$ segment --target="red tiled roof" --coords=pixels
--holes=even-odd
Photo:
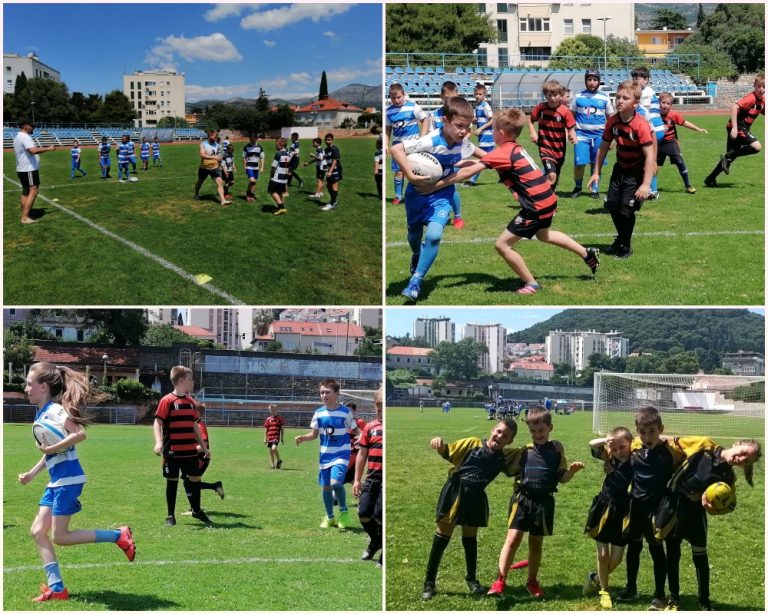
[[[174,325],[174,328],[194,337],[214,339],[214,334],[211,330],[196,326],[184,325]]]
[[[274,335],[282,333],[324,337],[365,337],[365,331],[358,324],[350,323],[305,322],[285,321],[282,320],[273,322],[270,326],[270,332]]]
[[[35,360],[67,365],[75,364],[86,365],[104,365],[103,355],[107,356],[107,363],[111,366],[137,367],[139,365],[138,350],[131,348],[102,348],[69,346],[53,347],[48,346],[44,347],[38,346],[35,353]]]
[[[332,111],[357,111],[362,112],[363,110],[351,104],[329,97],[324,99],[315,101],[309,104],[295,110],[296,113],[309,112]]]
[[[548,363],[542,362],[528,362],[520,361],[511,363],[508,370],[518,370],[522,369],[526,370],[547,371],[554,371],[554,366]]]
[[[403,356],[429,356],[433,352],[432,348],[411,347],[405,346],[397,346],[387,350],[387,354]]]

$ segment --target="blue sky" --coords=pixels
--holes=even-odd
[[[45,63],[60,72],[70,91],[103,94],[122,87],[122,73],[155,68],[169,68],[186,73],[187,102],[206,98],[255,97],[262,86],[270,97],[295,99],[316,96],[322,70],[326,70],[330,91],[351,83],[380,84],[382,59],[382,4],[143,4],[4,4],[3,52],[25,55],[33,51]]]
[[[563,308],[514,308],[510,307],[494,308],[420,308],[407,307],[403,308],[387,308],[385,312],[386,335],[401,337],[408,333],[413,336],[413,323],[417,317],[450,317],[456,324],[456,341],[460,340],[462,326],[467,323],[501,323],[507,328],[508,332],[513,332],[527,328],[537,323],[544,321],[561,312]],[[754,307],[751,311],[764,317],[764,309]]]

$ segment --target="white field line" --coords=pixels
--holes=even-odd
[[[198,284],[194,275],[137,244],[99,225],[74,211],[55,202],[42,194],[38,194],[38,198],[96,230],[102,234],[121,243],[141,255],[151,260],[197,286],[203,288],[224,299],[229,303],[235,305],[244,305],[246,303],[211,284]],[[21,187],[19,183],[5,176],[6,180]]]
[[[725,236],[764,235],[765,230],[735,230],[731,231],[703,231],[681,232],[668,231],[646,232],[637,232],[633,233],[633,237],[663,237],[667,238],[688,237]],[[479,238],[452,240],[442,240],[440,245],[491,243],[495,242],[497,237],[488,237],[484,238]],[[615,233],[590,233],[586,234],[571,234],[570,236],[575,239],[598,238],[611,238],[615,237]],[[393,241],[386,244],[386,248],[395,248],[408,246],[407,241]]]
[[[105,183],[99,183],[91,181],[73,180],[69,183],[49,185],[44,186],[44,189],[57,189],[77,187],[102,185],[118,185],[117,180],[113,178]],[[187,175],[167,176],[150,178],[151,177],[145,177],[139,180],[141,182],[152,182],[189,177],[188,173]],[[20,188],[15,188],[13,189],[6,189],[2,191],[5,193],[20,193]],[[12,180],[6,177],[10,182]]]
[[[131,563],[126,561],[116,562],[69,564],[65,564],[66,570],[81,569],[93,569],[119,566],[123,567],[146,566],[152,567],[157,566],[181,565],[196,566],[253,564],[265,563],[274,564],[361,564],[360,560],[356,558],[280,558],[258,557],[244,557],[246,558],[224,559],[178,560],[152,560],[144,561],[138,560]],[[41,565],[27,565],[12,567],[6,567],[2,570],[4,574],[22,573],[29,571],[39,571]]]

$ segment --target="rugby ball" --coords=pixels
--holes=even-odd
[[[708,510],[710,514],[717,515],[726,514],[732,512],[736,506],[736,496],[734,490],[726,483],[720,481],[709,486],[705,492],[707,498],[712,505],[712,510]]]
[[[33,423],[33,435],[35,439],[40,445],[47,446],[51,446],[56,444],[63,440],[68,434],[65,428],[65,424],[68,417],[67,411],[60,407],[52,411],[48,411]]]
[[[134,176],[133,176],[128,180],[131,182],[137,182],[138,180],[138,178]]]
[[[426,152],[416,152],[408,155],[406,159],[410,169],[416,175],[422,177],[428,177],[430,182],[434,183],[440,179],[443,173],[442,166],[436,157]]]

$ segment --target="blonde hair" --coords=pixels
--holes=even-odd
[[[494,117],[494,129],[500,130],[513,139],[517,138],[521,132],[526,120],[525,114],[521,109],[513,107],[501,110]]]
[[[623,90],[629,92],[634,98],[636,102],[641,100],[642,93],[642,89],[640,85],[630,80],[621,82],[617,88],[617,93]]]
[[[549,80],[544,82],[542,88],[542,92],[545,96],[548,94],[563,94],[564,87],[558,81],[554,80]]]
[[[659,93],[658,97],[660,101],[666,99],[672,99],[673,101],[674,97],[673,94],[669,92],[664,92],[660,94]]]
[[[30,368],[29,373],[38,384],[47,383],[51,398],[58,401],[68,413],[72,421],[78,425],[85,426],[90,423],[86,414],[86,408],[89,403],[98,403],[107,399],[109,395],[92,390],[88,378],[85,373],[78,372],[66,367],[60,367],[48,362],[37,362]]]
[[[765,74],[763,73],[759,73],[761,74],[756,75],[754,83],[754,85],[764,85],[765,83]]]
[[[754,465],[761,457],[761,448],[759,442],[753,439],[745,439],[734,442],[733,446],[740,445],[750,445],[754,447],[756,451],[755,460],[744,464],[743,467],[745,479],[750,486],[753,486]]]
[[[187,367],[181,365],[177,365],[172,368],[170,373],[170,377],[173,384],[176,385],[179,380],[193,373],[191,369]]]

